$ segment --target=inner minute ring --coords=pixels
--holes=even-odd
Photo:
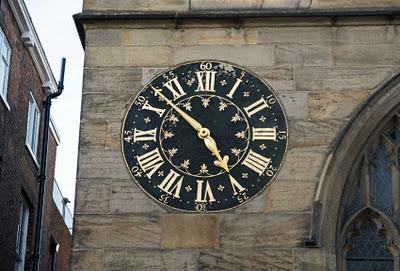
[[[229,155],[229,169],[237,165],[244,155],[249,145],[250,133],[249,124],[247,119],[239,107],[230,101],[217,95],[202,94],[189,97],[176,104],[188,113],[203,125],[209,129],[213,137],[217,142],[221,155]],[[225,173],[225,171],[212,165],[215,158],[205,146],[203,142],[198,136],[198,132],[193,129],[175,110],[170,109],[164,117],[162,121],[159,135],[161,148],[162,152],[171,165],[179,171],[186,175],[204,178],[213,177]]]

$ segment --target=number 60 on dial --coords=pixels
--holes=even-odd
[[[157,76],[139,92],[127,112],[123,123],[121,137],[123,155],[127,166],[133,178],[146,194],[161,204],[186,212],[213,212],[231,209],[245,203],[263,191],[276,176],[282,164],[287,147],[288,136],[286,115],[276,95],[270,86],[252,72],[229,63],[211,60],[202,60],[181,64]]]

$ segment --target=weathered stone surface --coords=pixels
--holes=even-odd
[[[199,10],[206,9],[204,10],[217,9],[257,9],[280,8],[306,8],[310,6],[312,0],[269,0],[265,1],[251,0],[192,0],[190,8],[194,10]]]
[[[299,247],[303,239],[307,236],[308,230],[308,225],[310,220],[309,215],[300,214],[292,215],[276,215],[254,214],[241,214],[240,216],[232,214],[221,215],[220,232],[220,240],[222,249],[233,248],[239,248],[243,249],[260,247],[281,248],[283,247],[288,248]]]
[[[104,265],[104,270],[117,271],[133,270],[138,271],[149,271],[156,270],[175,271],[179,270],[186,271],[193,271],[197,270],[196,265],[196,258],[197,252],[188,250],[175,250],[171,251],[165,250],[153,250],[127,249],[121,250],[119,249],[105,250]]]
[[[262,192],[261,194],[252,199],[241,206],[235,209],[235,213],[239,213],[237,214],[244,213],[263,213],[265,212],[265,208],[264,193],[266,192]]]
[[[346,43],[358,43],[371,44],[375,43],[376,44],[389,43],[394,41],[395,35],[395,26],[393,25],[377,26],[373,26],[368,26],[346,27],[338,27],[336,31],[336,41]]]
[[[350,66],[361,65],[368,65],[372,66],[381,65],[400,65],[400,55],[398,52],[398,44],[371,44],[369,45],[342,45],[333,47],[333,59],[335,65],[346,65]]]
[[[131,92],[135,93],[139,90],[141,86],[140,84],[142,76],[142,69],[133,68],[131,69],[85,69],[84,74],[84,86],[83,91],[84,93],[97,92],[105,92],[109,93],[114,92]]]
[[[135,93],[123,92],[117,93],[104,93],[100,94],[88,93],[82,95],[82,110],[81,114],[83,119],[96,119],[103,118],[104,120],[113,119],[120,119],[122,120],[125,115],[126,111],[136,95]]]
[[[292,92],[282,91],[278,93],[278,96],[283,105],[284,109],[286,113],[289,118],[298,119],[307,119],[309,114],[308,101],[308,92]]]
[[[322,67],[317,69],[313,68],[305,67],[304,68],[295,68],[296,86],[296,90],[305,91],[342,91],[347,90],[351,91],[364,90],[372,90],[384,80],[392,74],[392,68],[354,67],[338,67],[326,68]]]
[[[382,25],[386,25],[391,24],[391,20],[386,16],[369,16],[357,17],[353,17],[349,16],[351,17],[340,17],[335,21],[335,25],[340,26],[367,26],[376,25],[374,26]]]
[[[398,0],[316,0],[312,2],[311,8],[346,8],[379,7],[386,7],[390,6],[391,7],[400,6],[400,1]]]
[[[200,30],[198,34],[197,43],[201,45],[230,45],[251,44],[257,44],[257,31],[253,30],[248,30],[243,28],[239,29],[230,28],[228,29],[212,29]]]
[[[147,85],[153,78],[164,71],[165,71],[169,68],[165,67],[163,68],[143,68],[143,73],[142,80],[141,82],[143,86]]]
[[[71,266],[71,270],[73,271],[94,270],[102,270],[103,264],[103,251],[101,250],[93,250],[95,249],[87,250],[75,250],[75,248],[72,252]]]
[[[274,62],[274,47],[269,45],[261,46],[227,46],[218,45],[214,46],[188,46],[176,48],[173,48],[173,51],[171,61],[173,65],[186,61],[198,59],[215,59],[224,60],[246,66],[272,66]]]
[[[275,91],[283,91],[294,90],[294,72],[292,68],[271,68],[253,67],[255,68],[251,68],[251,71],[255,73],[260,77],[266,81]]]
[[[169,41],[172,46],[182,46],[193,45],[197,44],[198,38],[199,33],[200,29],[193,29],[189,26],[193,23],[189,20],[184,24],[188,26],[187,27],[186,29],[176,29],[173,33],[171,38]],[[194,23],[195,25],[193,26],[195,27],[199,27],[199,24],[198,24]]]
[[[322,166],[325,161],[326,157],[326,152],[322,150],[304,149],[295,148],[287,151],[286,156],[284,160],[283,165],[277,176],[277,182],[282,179],[291,180],[318,180],[319,174],[322,169]]]
[[[324,26],[331,26],[332,22],[331,18],[327,17],[303,17],[300,16],[296,17],[274,17],[252,18],[247,18],[243,19],[243,27],[250,27],[248,28],[258,27],[262,28],[269,27],[286,27],[290,26],[297,27],[302,26],[306,27],[317,26],[317,27]]]
[[[104,148],[106,143],[105,143],[107,135],[107,122],[106,120],[98,119],[100,120],[95,120],[87,121],[83,120],[81,121],[80,138],[80,145],[82,146],[86,146],[89,148],[97,147]]]
[[[330,270],[327,266],[325,262],[325,254],[324,250],[320,249],[294,249],[294,266],[293,270],[298,271],[319,270],[317,271]]]
[[[85,45],[88,46],[110,46],[121,45],[122,41],[122,34],[121,30],[117,29],[88,29],[85,33]]]
[[[93,119],[89,121],[83,119],[81,120],[80,139],[80,146],[83,148],[94,148],[115,149],[119,149],[121,145],[121,140],[120,136],[121,130],[121,125],[120,121],[116,120]]]
[[[306,27],[308,28],[300,27],[287,27],[273,28],[269,27],[259,29],[258,42],[260,44],[283,43],[289,43],[312,44],[322,44],[331,43],[333,39],[334,30],[332,28],[322,27]]]
[[[222,270],[230,271],[233,270],[282,270],[280,271],[288,270],[292,270],[293,262],[292,250],[270,249],[247,249],[245,250],[231,250],[209,251],[202,251],[199,253],[198,266],[198,270]]]
[[[354,110],[360,103],[366,99],[370,92],[366,91],[355,91],[353,92],[328,92],[310,93],[309,99],[310,115],[310,119],[313,120],[341,119],[349,118],[354,111]]]
[[[168,215],[164,215],[162,219],[162,239],[161,244],[162,248],[215,248],[219,247],[219,238],[218,215],[212,215],[170,214]]]
[[[178,45],[180,46],[185,45],[234,45],[257,44],[257,31],[244,28],[237,29],[229,27],[230,28],[200,28],[194,29],[189,27],[185,29],[177,29],[173,30],[169,29],[130,29],[122,32],[120,40],[122,40],[122,45],[135,46],[149,46]],[[100,41],[101,37],[95,37]],[[106,37],[102,39],[108,39]],[[95,45],[98,43],[92,43]],[[112,42],[110,45],[114,45]],[[109,44],[106,43],[105,46]]]
[[[94,149],[85,149],[81,148],[79,152],[79,166],[77,175],[78,179],[85,179],[89,178],[100,179],[129,179],[130,175],[128,170],[123,159],[121,150]]]
[[[130,29],[122,32],[122,44],[125,45],[135,45],[135,46],[139,45],[143,46],[144,45],[167,45],[172,37],[173,30],[163,29]]]
[[[327,148],[337,136],[340,130],[344,125],[346,121],[336,120],[313,121],[301,120],[289,120],[289,129],[290,133],[289,138],[289,148],[293,148],[318,147]]]
[[[85,67],[124,67],[147,66],[165,66],[169,64],[171,52],[171,48],[166,46],[143,46],[121,47],[114,46],[110,47],[91,47],[89,46],[85,48]]]
[[[75,211],[76,214],[81,213],[108,213],[110,209],[110,181],[106,180],[81,180],[76,183],[76,190],[77,188]]]
[[[269,213],[285,213],[306,212],[311,210],[316,185],[316,181],[303,181],[295,180],[297,181],[287,180],[277,180],[273,182],[269,188],[271,190],[269,194],[268,192],[265,197],[266,207],[266,211]]]
[[[158,216],[135,216],[126,214],[122,215],[81,215],[77,214],[75,217],[75,236],[74,234],[75,241],[74,245],[75,249],[82,248],[128,248],[159,248],[161,239],[161,228],[159,218]]]
[[[189,6],[189,0],[115,0],[111,1],[107,0],[85,0],[83,3],[83,10],[94,10],[98,11],[101,10],[105,10],[122,11],[120,10],[129,11],[181,11],[188,10]]]
[[[116,180],[112,181],[111,187],[110,202],[110,213],[152,213],[157,212],[162,213],[166,211],[159,205],[154,202],[154,200],[147,196],[144,191],[140,189],[133,179],[128,179],[126,180]]]
[[[293,44],[280,44],[276,46],[276,65],[301,66],[328,66],[332,65],[332,50],[330,46],[311,45],[297,44],[291,43]]]

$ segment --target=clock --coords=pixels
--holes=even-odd
[[[192,212],[214,212],[232,209],[247,202],[263,191],[276,176],[282,164],[287,147],[288,134],[286,116],[283,108],[272,88],[254,73],[230,63],[211,60],[202,60],[181,64],[168,70],[157,76],[139,92],[127,111],[122,127],[121,139],[123,156],[132,177],[145,193],[159,203],[181,211]]]

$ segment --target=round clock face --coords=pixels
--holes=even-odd
[[[285,154],[287,146],[287,123],[284,111],[278,99],[272,89],[258,77],[250,72],[233,64],[216,61],[203,60],[179,65],[154,78],[138,95],[130,106],[123,123],[122,134],[122,149],[125,160],[131,174],[139,186],[153,199],[172,208],[192,212],[212,212],[230,209],[247,202],[266,188],[277,174]]]

